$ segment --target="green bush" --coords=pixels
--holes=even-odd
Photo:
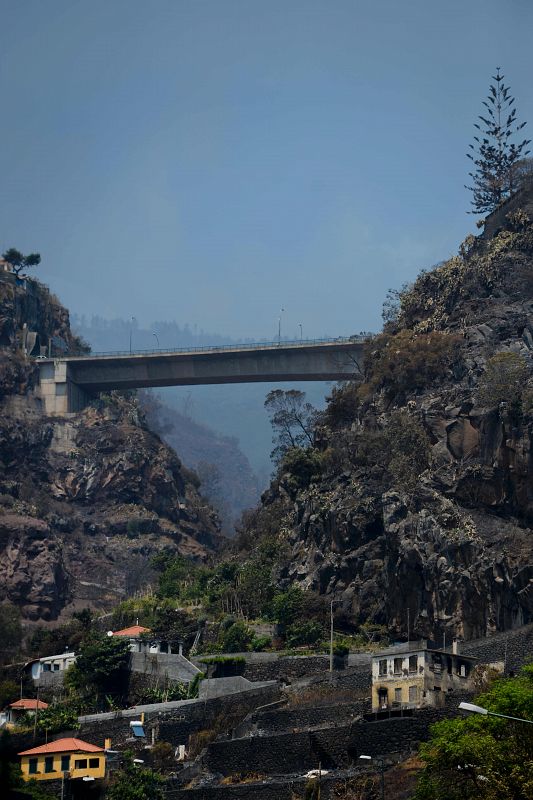
[[[382,391],[389,402],[399,404],[404,403],[408,395],[419,392],[433,386],[436,382],[445,378],[453,364],[459,360],[461,337],[456,335],[437,331],[426,333],[417,333],[407,330],[403,330],[396,334],[380,334],[365,345],[364,368],[364,381],[359,388],[358,395],[361,401],[369,400],[377,391]]]
[[[304,621],[306,622],[297,623],[290,626],[287,631],[286,640],[288,647],[294,647],[307,645],[311,646],[316,644],[320,641],[324,634],[324,627],[317,622],[313,621]]]
[[[254,637],[253,632],[244,622],[239,621],[232,624],[224,631],[219,639],[220,646],[223,651],[231,653],[247,651]]]
[[[53,703],[45,709],[39,711],[37,722],[38,731],[52,733],[69,730],[74,730],[78,728],[78,711],[76,707],[67,703]]]
[[[333,646],[333,653],[335,656],[343,658],[349,654],[349,646],[343,643],[335,642]]]
[[[524,391],[529,375],[529,369],[525,359],[515,352],[501,352],[488,359],[486,370],[480,381],[478,400],[481,405],[492,407],[499,407],[503,405],[508,411],[513,422],[517,424],[521,421],[524,408],[524,399],[528,399]]]
[[[323,469],[323,457],[321,453],[311,448],[305,449],[298,447],[293,447],[287,450],[280,463],[278,474],[282,477],[284,486],[290,491],[294,493],[309,486],[311,482],[316,481],[322,473]]]
[[[254,636],[251,643],[251,648],[254,652],[258,652],[263,651],[270,648],[272,644],[272,640],[269,636],[263,635],[265,636]]]

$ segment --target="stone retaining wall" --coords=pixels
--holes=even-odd
[[[516,629],[496,634],[485,638],[463,643],[461,650],[464,654],[478,658],[481,664],[497,661],[506,661],[506,672],[516,672],[525,664],[533,661],[533,624]]]
[[[327,705],[315,707],[289,708],[280,708],[258,713],[252,713],[242,725],[235,732],[234,738],[240,738],[251,735],[262,736],[281,732],[298,731],[353,722],[361,715],[369,710],[370,704],[368,700],[361,701]]]
[[[242,719],[257,707],[277,700],[280,694],[278,685],[269,685],[226,696],[204,700],[178,702],[166,704],[156,704],[113,714],[95,715],[81,722],[78,736],[84,740],[102,746],[103,736],[112,738],[112,748],[125,746],[130,736],[130,721],[140,717],[144,707],[145,730],[147,741],[151,742],[153,728],[156,740],[168,741],[175,745],[186,744],[191,733],[208,728],[217,717],[231,712],[232,716],[241,716]]]

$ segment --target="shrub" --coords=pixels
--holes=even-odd
[[[265,636],[254,636],[254,637],[251,643],[251,649],[255,652],[259,652],[270,648],[272,644],[272,640],[269,636],[263,635]]]
[[[354,382],[349,382],[340,386],[334,387],[330,396],[326,398],[327,402],[327,407],[321,416],[321,420],[329,429],[334,430],[346,427],[352,424],[357,418],[359,408],[361,404],[358,384]]]
[[[479,402],[484,406],[497,407],[503,404],[508,408],[511,418],[516,424],[522,419],[524,387],[530,374],[526,361],[519,354],[512,352],[501,352],[488,359],[486,370],[481,380],[478,395]]]
[[[364,369],[365,382],[359,387],[358,396],[363,400],[367,400],[378,391],[383,391],[389,402],[404,403],[408,394],[421,392],[446,376],[452,365],[459,357],[460,337],[452,334],[436,331],[425,334],[417,334],[406,329],[394,335],[382,334],[374,338],[365,346]]]
[[[72,705],[65,703],[53,703],[47,708],[39,711],[37,722],[37,728],[42,732],[48,731],[48,733],[53,733],[68,730],[73,730],[78,728],[78,710]]]
[[[319,478],[322,472],[323,466],[323,459],[322,454],[312,448],[304,449],[297,447],[293,447],[288,450],[282,458],[278,472],[282,478],[284,486],[291,492],[296,493],[297,491],[308,487],[311,482]]]
[[[349,647],[347,644],[339,642],[335,642],[333,646],[333,653],[335,656],[343,658],[349,654]]]
[[[291,625],[287,631],[286,640],[288,647],[295,647],[305,645],[314,645],[318,643],[324,634],[323,626],[314,621],[306,621]]]
[[[239,621],[232,624],[222,635],[219,639],[220,645],[223,651],[231,653],[246,651],[253,640],[253,632],[243,621]]]
[[[407,490],[413,490],[419,476],[430,465],[430,444],[428,436],[421,424],[404,410],[400,410],[393,413],[389,419],[384,433],[389,445],[390,458],[388,469],[394,484],[400,488]]]

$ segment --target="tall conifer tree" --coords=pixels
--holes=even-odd
[[[516,116],[515,99],[510,92],[510,88],[503,83],[504,76],[498,67],[489,91],[489,95],[483,103],[487,110],[485,116],[479,115],[480,124],[474,124],[480,135],[474,135],[474,144],[469,145],[471,152],[466,154],[473,162],[476,169],[469,173],[473,185],[465,187],[473,192],[472,204],[474,210],[470,213],[480,214],[489,213],[496,209],[500,203],[514,191],[516,187],[516,164],[531,152],[525,149],[531,140],[525,139],[516,145],[511,138],[525,127],[526,122],[518,123]]]

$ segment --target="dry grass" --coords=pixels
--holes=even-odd
[[[258,782],[266,779],[266,775],[261,773],[253,772],[247,773],[234,773],[223,778],[220,782],[220,784],[227,785],[241,784]]]
[[[304,691],[292,692],[289,690],[285,690],[288,700],[288,707],[311,707],[324,705],[346,703],[364,700],[368,698],[368,691],[356,689],[340,689],[334,686],[320,685],[318,686],[311,686]]]

